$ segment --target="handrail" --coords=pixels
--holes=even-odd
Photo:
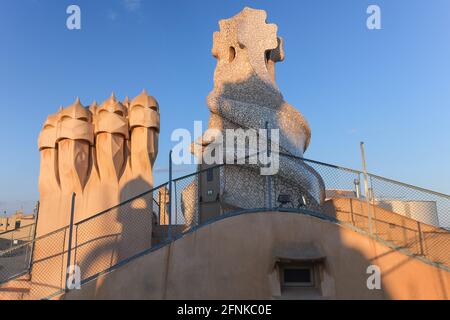
[[[168,182],[161,184],[158,186],[151,189],[131,198],[124,201],[116,205],[102,211],[94,215],[74,223],[74,225],[78,225],[93,219],[101,215],[117,208],[123,205],[133,201],[150,193],[161,188],[162,187],[168,184]]]
[[[316,164],[325,166],[331,168],[342,170],[358,174],[362,174],[363,172],[359,170],[345,167],[306,158],[296,156],[285,153],[278,153],[280,155]],[[429,192],[438,196],[442,196],[450,199],[450,195],[449,195],[421,187],[409,184],[370,173],[366,173],[370,176],[389,182],[391,182],[411,188],[425,192]],[[207,171],[213,169],[228,165],[228,164],[224,163],[222,164],[218,164],[210,168],[202,169],[192,173],[173,179],[173,183],[199,174]],[[235,166],[240,164],[231,164]]]
[[[141,193],[115,205],[107,209],[101,211],[89,217],[74,223],[74,225],[78,225],[93,219],[99,216],[146,195],[168,184],[168,182],[165,182],[147,191]],[[380,176],[374,174],[368,173],[369,176],[397,184],[402,185],[406,187],[429,193],[450,199],[450,195],[448,195],[441,193],[428,189],[416,186],[405,183]],[[326,166],[333,168],[340,169],[356,173],[361,173],[361,171],[356,170],[338,166],[318,161],[280,153],[280,154],[295,158],[309,162]],[[227,164],[220,164],[213,167],[196,171],[195,172],[172,180],[175,182],[194,176],[212,169],[218,168],[223,166]],[[13,247],[13,249],[23,246],[33,241],[41,239],[44,237],[49,236],[65,229],[69,227],[69,224],[53,231],[30,240],[18,246]],[[2,253],[9,251],[9,249],[1,251]],[[15,231],[14,230],[10,230],[3,233]],[[28,225],[23,227],[25,228],[31,225]]]
[[[374,174],[368,173],[368,176],[389,182],[401,185],[408,188],[416,189],[416,190],[424,192],[433,194],[437,196],[444,197],[448,199],[450,199],[450,195],[449,195],[435,191],[417,186],[394,180],[380,176]]]
[[[280,153],[280,155],[293,158],[298,159],[303,161],[312,163],[325,166],[336,169],[338,169],[354,173],[360,174],[364,173],[362,171],[345,167],[340,166],[326,163],[314,160],[307,158],[300,157],[287,154],[283,153]]]
[[[141,193],[115,205],[107,209],[101,211],[89,217],[79,221],[74,224],[78,225],[93,219],[99,216],[146,195],[168,184],[170,182],[165,182],[151,189]],[[389,182],[395,183],[403,186],[432,194],[450,199],[450,195],[448,195],[424,188],[408,184],[380,176],[374,174],[368,173],[369,176],[383,180]],[[279,154],[284,155],[309,162],[322,165],[333,168],[352,172],[357,173],[363,173],[360,171],[334,165],[306,158],[302,158],[282,153]],[[220,164],[213,167],[207,168],[195,172],[172,180],[175,182],[194,176],[212,169],[219,168],[228,164]],[[43,237],[51,235],[69,227],[69,225],[67,225],[48,233],[40,236],[36,238],[29,241],[29,242],[43,238]],[[10,230],[6,232],[13,231]]]
[[[198,175],[207,171],[210,170],[214,169],[219,168],[226,165],[224,162],[223,164],[219,164],[215,165],[212,167],[207,168],[199,170],[181,177],[176,178],[172,179],[172,182],[175,182],[189,178],[189,177]]]
[[[33,223],[23,226],[21,226],[18,228],[13,229],[4,231],[2,232],[0,232],[0,237],[3,236],[8,233],[18,232],[19,230],[31,227],[36,225],[36,224],[34,221]]]
[[[74,225],[78,225],[86,222],[104,214],[121,206],[128,203],[133,201],[154,191],[159,189],[169,183],[167,182],[160,185],[138,195],[124,201],[114,206],[107,209],[101,211],[94,215],[74,223]],[[68,224],[64,226],[54,230],[48,233],[41,235],[23,243],[4,250],[0,250],[0,255],[18,249],[18,248],[26,246],[31,243],[52,235],[64,230],[71,226]]]
[[[342,167],[292,155],[283,153],[279,153],[279,155],[303,161],[304,165],[315,164],[310,166],[316,171],[318,165],[320,169],[330,168],[335,170],[329,170],[320,171],[324,179],[331,178],[325,182],[330,182],[333,187],[335,186],[335,181],[338,181],[338,187],[351,188],[353,185],[353,177],[347,173],[349,172],[357,175],[363,173],[360,171]],[[156,191],[167,186],[171,182],[166,182],[159,185],[108,208],[72,224],[77,227],[96,218],[107,214],[120,207],[137,199],[150,195],[152,204],[159,205],[154,195]],[[277,207],[274,208],[270,207],[265,208],[241,209],[231,206],[229,211],[223,212],[220,217],[222,218],[239,214],[260,211],[277,211],[300,212],[302,213],[311,212],[315,215],[326,215],[326,211],[321,212],[321,208],[310,207],[306,206],[303,208],[292,209]],[[450,196],[445,194],[400,182],[369,173],[369,178],[378,179],[395,184],[401,188],[397,189],[404,192],[402,186],[408,188],[406,191],[419,191],[434,195],[443,198],[436,201],[443,201],[444,215],[448,211],[449,205],[446,201],[450,199]],[[53,231],[30,240],[6,250],[0,252],[0,256],[4,255],[36,242],[47,237],[49,237],[59,232],[63,232],[66,236],[68,228],[72,225],[67,225]],[[205,172],[226,166],[226,163],[211,166],[172,180],[176,188],[176,183],[181,181],[183,186],[187,186],[194,181],[190,177],[198,177]],[[185,230],[177,231],[173,238],[176,239],[180,236],[182,236],[214,221],[214,219],[198,222],[202,220],[195,220],[192,224],[188,224],[185,215],[184,219],[186,226]],[[178,202],[183,195],[178,192],[183,192],[184,188],[179,190],[175,189],[174,194],[170,194],[169,199],[169,206]],[[192,201],[194,206],[198,205],[198,201],[197,194],[185,199]],[[242,208],[252,208],[255,204],[248,204],[242,203]],[[177,208],[175,214],[179,214],[184,215],[185,213],[182,208],[179,212]],[[360,230],[364,230],[359,227],[350,223],[349,225],[354,228]],[[146,249],[146,251],[154,249],[157,244]],[[195,208],[194,214],[199,215],[199,209]],[[375,221],[385,222],[383,220],[375,218]],[[402,226],[398,226],[407,230],[409,227]],[[448,232],[445,228],[437,226],[444,231]],[[439,244],[438,249],[442,250],[442,244]],[[325,190],[327,185],[320,187]],[[233,166],[239,166],[242,164],[233,164]],[[281,190],[274,190],[275,194]],[[228,185],[229,188],[233,188],[233,185]],[[344,181],[341,185],[340,178]],[[328,215],[327,219],[333,218]],[[346,223],[344,220],[339,223]],[[167,242],[168,239],[162,240]],[[386,189],[389,193],[390,189]],[[103,220],[98,222],[102,223]],[[96,236],[95,234],[90,236]],[[124,259],[130,259],[130,257]],[[29,227],[30,225],[24,227]]]

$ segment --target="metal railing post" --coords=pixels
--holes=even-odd
[[[273,208],[272,201],[272,175],[267,175],[266,178],[267,184],[268,204],[268,208],[271,209]],[[271,153],[271,152],[269,140],[270,140],[269,135],[269,123],[267,120],[265,124],[266,134],[266,142],[267,156],[269,160]],[[270,166],[270,164],[267,165]]]
[[[30,269],[28,268],[29,264],[29,260],[28,260],[31,255],[29,257],[29,252],[32,252],[29,250],[31,250],[30,246],[32,242],[30,242],[32,238],[32,233],[33,229],[32,229],[31,225],[29,225],[28,238],[29,243],[25,248],[25,256],[24,254],[25,259],[24,264],[27,265],[27,269]]]
[[[367,207],[368,221],[369,233],[372,237],[373,235],[372,222],[372,217],[370,200],[370,196],[368,178],[366,165],[365,154],[364,146],[364,142],[360,142],[361,153],[363,169],[364,184],[365,192]]]
[[[34,254],[35,241],[37,232],[38,220],[39,218],[40,202],[41,201],[37,201],[36,205],[34,225],[33,230],[33,234],[31,251],[29,265],[28,269],[30,270],[33,262]]]
[[[359,175],[357,179],[355,177],[354,181],[356,197],[358,199],[360,199],[361,195],[360,184]]]
[[[168,240],[172,240],[172,181],[173,177],[172,176],[172,150],[170,150],[169,155],[169,195],[168,212],[168,216],[169,220],[168,225]]]
[[[418,221],[417,220],[418,230],[419,241],[420,255],[423,256],[424,256],[424,251],[423,240],[423,236],[421,227],[421,223]]]
[[[11,251],[14,245],[14,233],[16,232],[15,230],[17,229],[13,229],[11,232],[10,247],[10,249]],[[8,224],[8,222],[6,223]],[[8,227],[8,225],[6,226]]]
[[[67,293],[68,289],[69,271],[70,271],[71,261],[72,240],[73,232],[74,213],[75,205],[75,200],[76,194],[72,193],[71,214],[70,218],[69,233],[68,245],[67,256],[67,261],[65,283],[65,290]]]

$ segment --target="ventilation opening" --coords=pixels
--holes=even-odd
[[[233,62],[236,56],[236,52],[235,48],[231,46],[229,49],[229,61],[230,63]]]
[[[291,287],[314,287],[314,282],[313,267],[285,267],[283,270],[283,285]]]
[[[270,59],[271,55],[271,50],[267,50],[266,52],[265,50],[265,59],[266,65]]]
[[[209,182],[213,181],[214,177],[213,170],[212,168],[210,169],[208,169],[206,173],[207,173],[207,182]]]

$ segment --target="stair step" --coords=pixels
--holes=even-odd
[[[26,274],[1,285],[0,286],[0,300],[23,300],[28,293],[30,292],[31,288],[31,274]]]
[[[11,287],[9,288],[1,288],[0,290],[0,294],[3,293],[7,293],[11,292],[16,293],[28,293],[30,291],[30,287],[26,288]]]

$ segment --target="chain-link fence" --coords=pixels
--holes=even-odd
[[[0,251],[10,249],[15,246],[20,245],[33,239],[35,234],[35,229],[36,223],[29,223],[31,224],[21,226],[17,228],[8,231],[0,232]]]
[[[347,224],[390,245],[450,269],[449,245],[450,235],[448,229],[450,222],[450,197],[430,191],[362,172],[280,153],[280,172],[272,176],[261,175],[258,165],[199,165],[199,171],[171,181],[95,215],[44,236],[0,252],[0,275],[5,279],[20,273],[5,263],[9,257],[29,257],[33,254],[30,280],[31,284],[27,297],[33,299],[53,297],[66,289],[68,266],[79,266],[81,284],[94,279],[100,274],[116,268],[126,262],[167,243],[207,223],[230,215],[261,211],[289,211],[315,214],[342,224]],[[0,285],[0,299],[3,292]]]
[[[374,224],[374,233],[380,238],[393,243],[400,247],[406,248],[414,254],[418,255],[440,264],[450,267],[450,200],[449,196],[402,183],[374,175],[368,174],[370,190],[370,201],[373,208]]]
[[[163,198],[166,196],[167,184],[164,184],[107,210],[80,222],[74,224],[73,233],[71,265],[77,265],[80,269],[82,282],[88,281],[103,272],[147,250],[152,247],[152,238],[164,238],[164,234],[159,236],[157,226],[167,217],[167,205],[168,199]]]
[[[0,253],[0,273],[4,281],[0,286],[0,299],[42,299],[60,292],[65,288],[64,274],[65,270],[64,263],[68,260],[66,259],[67,249],[67,234],[69,227],[64,227],[48,234],[23,243]],[[33,280],[29,275],[33,274]]]
[[[396,248],[406,250],[410,253],[446,267],[450,268],[450,231],[450,200],[449,196],[369,174],[365,175],[363,172],[280,153],[280,168],[278,174],[271,176],[262,176],[257,165],[232,165],[200,166],[201,170],[196,173],[174,180],[173,185],[173,222],[177,227],[177,233],[186,232],[198,226],[230,214],[248,211],[281,210],[316,213],[340,223],[347,224],[380,240]]]
[[[31,224],[0,233],[0,284],[11,278],[27,272],[29,270],[31,261],[31,249],[30,242],[34,239],[35,233],[35,223],[31,223]]]
[[[29,241],[0,252],[0,284],[0,299],[42,299],[51,298],[61,294],[66,290],[68,283],[76,284],[77,279],[82,283],[86,282],[132,258],[152,248],[152,239],[154,244],[167,241],[167,230],[160,230],[157,225],[168,226],[168,188],[166,183],[142,194],[125,201],[118,205],[88,218]],[[68,269],[75,271],[68,282]],[[25,277],[17,277],[26,272],[30,273]],[[21,261],[26,260],[28,265]],[[32,259],[31,269],[29,263]]]

